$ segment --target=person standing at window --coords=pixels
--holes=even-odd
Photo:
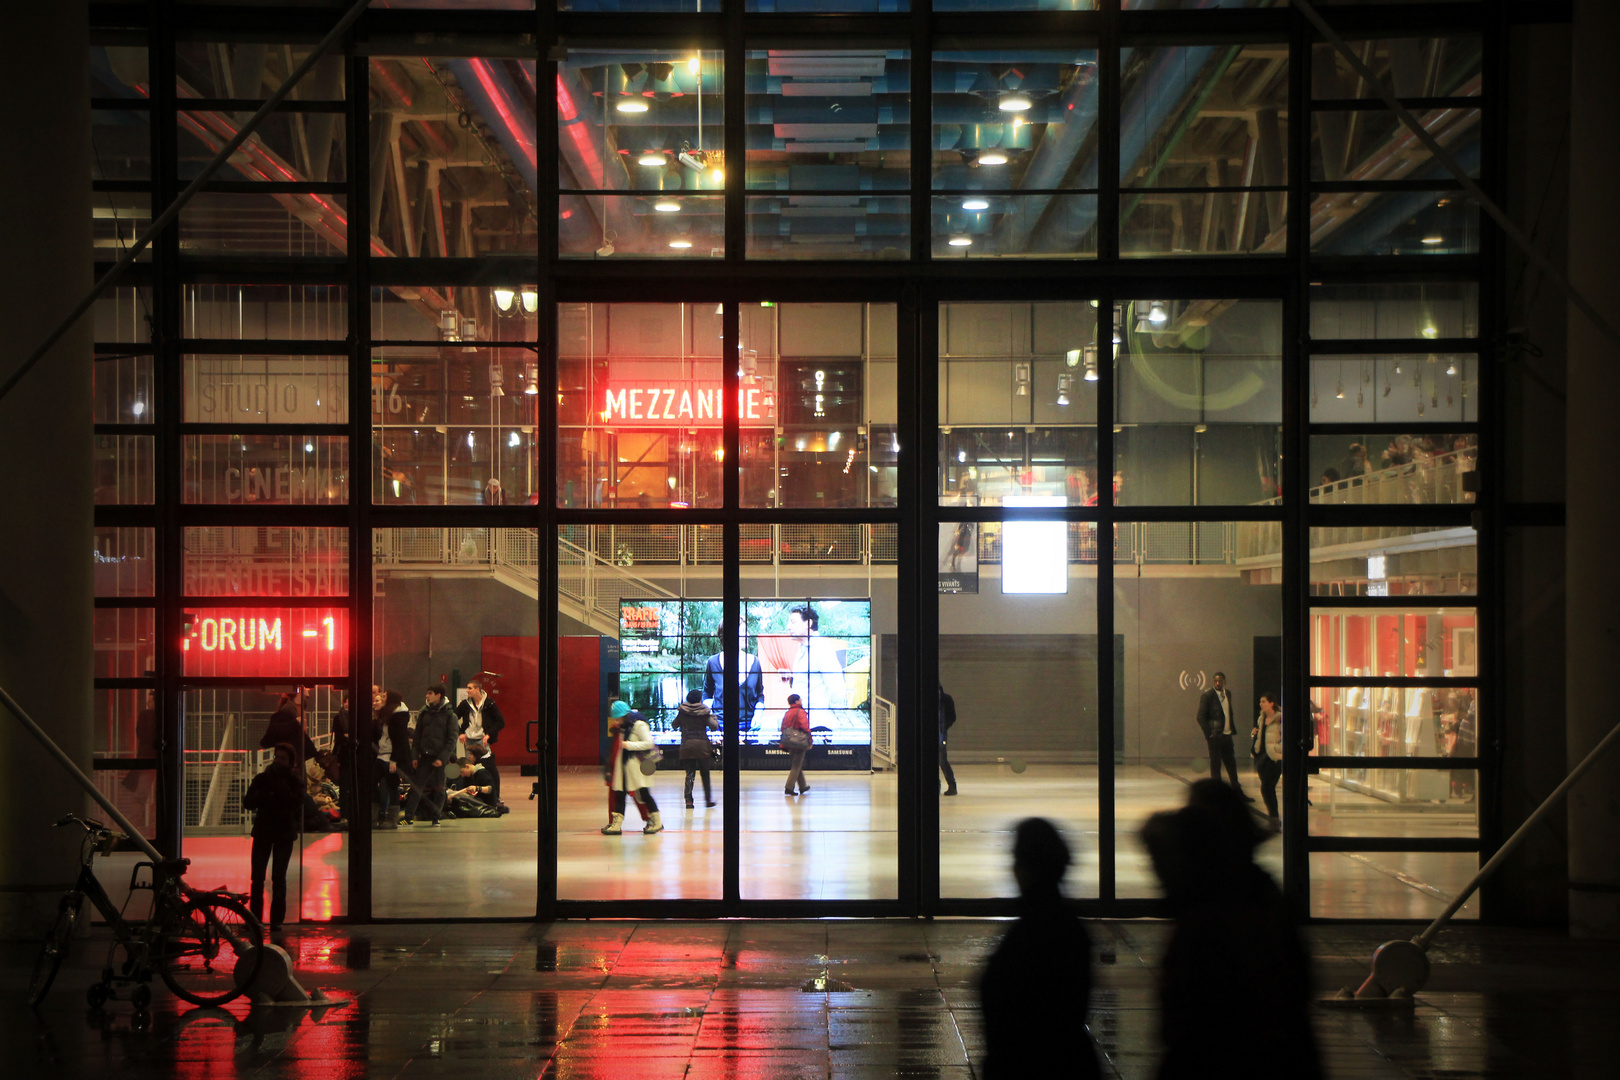
[[[1251,732],[1252,751],[1264,801],[1270,821],[1275,824],[1280,821],[1277,798],[1277,785],[1282,773],[1282,715],[1272,694],[1262,694],[1260,698],[1261,711]]]

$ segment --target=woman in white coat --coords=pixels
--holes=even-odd
[[[643,754],[656,748],[650,730],[643,715],[630,709],[625,701],[615,701],[611,707],[608,728],[612,743],[605,779],[609,792],[610,822],[600,830],[605,836],[622,834],[626,793],[634,800],[646,823],[642,831],[648,835],[663,831],[661,817],[641,768]]]

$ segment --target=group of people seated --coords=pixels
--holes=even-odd
[[[376,779],[374,798],[376,828],[384,829],[414,825],[420,815],[434,828],[447,818],[499,817],[510,809],[500,801],[500,780],[492,749],[505,725],[505,719],[479,679],[468,682],[467,697],[452,709],[443,686],[428,686],[422,710],[413,718],[400,693],[374,686],[370,747]]]

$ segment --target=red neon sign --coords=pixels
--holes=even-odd
[[[200,676],[305,677],[346,675],[348,664],[346,610],[330,608],[267,609],[245,608],[241,609],[200,609],[187,612],[189,626],[183,643],[185,674]]]
[[[723,385],[718,381],[694,381],[663,385],[657,382],[611,381],[604,388],[599,418],[608,425],[712,427],[722,425]],[[775,395],[761,386],[744,386],[738,388],[738,414],[742,422],[772,423],[776,417]]]

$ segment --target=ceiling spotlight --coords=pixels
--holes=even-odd
[[[532,314],[536,312],[538,308],[538,295],[536,291],[526,289],[521,292],[521,301],[525,312]]]
[[[1424,236],[1421,240],[1421,244],[1433,246],[1444,243],[1444,238],[1439,235]]]
[[[1065,359],[1066,367],[1073,368],[1080,366],[1082,350],[1077,349],[1066,350]]]
[[[1006,153],[1000,150],[988,150],[981,153],[977,159],[979,165],[997,166],[1007,164],[1008,160]]]
[[[508,288],[494,288],[493,293],[493,298],[498,309],[503,312],[511,312],[516,295],[515,290]]]
[[[1340,400],[1344,399],[1345,395],[1342,382],[1337,387],[1335,397]]]
[[[1455,362],[1451,360],[1448,364],[1445,374],[1449,376],[1455,376],[1457,373]]]
[[[1028,396],[1030,380],[1030,365],[1022,363],[1015,365],[1016,396]]]
[[[1426,338],[1434,338],[1438,337],[1438,329],[1432,325],[1427,325],[1421,329],[1422,336]]]
[[[682,250],[689,249],[693,246],[691,241],[686,239],[676,239],[669,242],[669,247],[673,249]]]
[[[313,453],[315,449],[313,442],[307,440],[304,446],[304,453]]]
[[[998,107],[1001,111],[1017,113],[1031,109],[1032,101],[1025,93],[1011,93],[999,97]]]
[[[680,204],[676,201],[669,199],[662,199],[654,203],[654,210],[663,213],[678,212],[681,208]]]
[[[1070,405],[1069,391],[1072,386],[1073,376],[1067,373],[1061,373],[1059,377],[1056,404],[1060,406],[1066,406]]]
[[[1165,306],[1162,302],[1155,301],[1150,304],[1148,316],[1148,321],[1157,326],[1164,324],[1168,320],[1168,316]]]
[[[971,246],[972,242],[971,238],[964,236],[951,236],[948,241],[948,245],[952,247],[964,247]]]
[[[667,160],[661,152],[653,151],[645,151],[638,159],[638,164],[648,167],[660,167],[667,164]]]
[[[638,97],[624,97],[617,102],[615,107],[617,112],[628,114],[645,114],[650,110],[646,101]]]
[[[1401,363],[1397,361],[1394,366],[1393,373],[1398,376],[1402,374],[1402,367]]]
[[[131,408],[132,414],[138,417],[144,414],[146,407],[144,401],[137,400],[132,403]]]
[[[989,201],[983,198],[975,197],[965,199],[962,205],[962,209],[970,211],[981,211],[989,208]]]
[[[701,59],[699,55],[688,58],[687,65],[688,73],[697,74],[700,72]]]
[[[1094,382],[1098,381],[1099,377],[1098,373],[1095,367],[1088,367],[1083,376],[1084,381],[1090,382]]]

